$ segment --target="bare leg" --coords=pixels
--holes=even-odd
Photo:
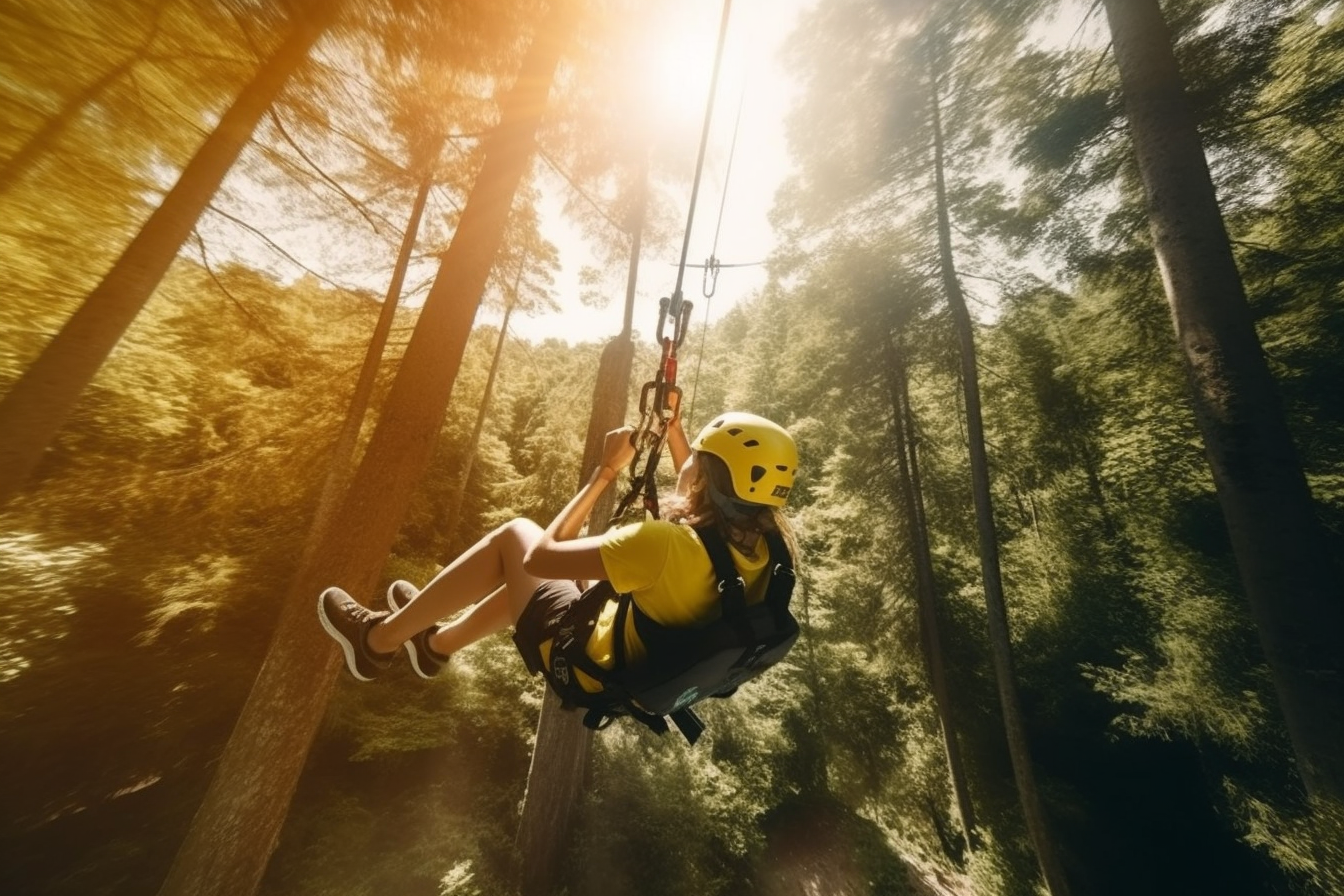
[[[479,541],[438,573],[417,596],[399,610],[370,629],[367,642],[372,650],[382,653],[394,651],[405,641],[439,621],[469,606],[476,605],[462,620],[458,634],[450,639],[458,649],[515,622],[536,589],[544,581],[528,574],[523,568],[523,558],[542,532],[541,527],[529,520],[519,519],[503,525]],[[433,648],[440,650],[437,637]]]
[[[483,600],[477,603],[433,634],[429,640],[429,646],[435,651],[446,656],[497,632],[504,630],[514,623],[517,617],[512,610],[506,588],[500,588]]]

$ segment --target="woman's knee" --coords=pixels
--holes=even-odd
[[[541,535],[543,531],[542,527],[530,519],[524,518],[516,518],[502,525],[496,530],[499,535],[513,539],[528,546],[535,542]]]
[[[503,554],[520,562],[527,552],[538,540],[544,530],[530,519],[518,518],[504,524],[497,528],[491,536],[491,540],[497,545]]]

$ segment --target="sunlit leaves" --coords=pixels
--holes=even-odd
[[[1156,640],[1151,658],[1133,649],[1127,650],[1119,667],[1089,667],[1087,676],[1116,702],[1141,707],[1141,712],[1119,714],[1115,723],[1118,729],[1137,735],[1216,742],[1248,755],[1262,749],[1266,739],[1267,710],[1264,704],[1266,670],[1256,665],[1248,666],[1250,629],[1238,608],[1228,608],[1226,595],[1213,596],[1191,593],[1188,582],[1174,573],[1153,576],[1163,605],[1164,628]]]

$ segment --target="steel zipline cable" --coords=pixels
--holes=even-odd
[[[702,364],[709,321],[710,304],[716,291],[718,274],[722,266],[717,257],[717,250],[731,177],[746,92],[746,82],[744,78],[739,100],[724,178],[719,210],[711,252],[704,265],[702,284],[702,294],[706,301],[701,337],[696,356],[695,370],[692,381],[692,392],[687,413],[687,417],[693,417],[698,393],[698,383]]]
[[[641,391],[640,405],[641,419],[632,438],[636,451],[629,468],[631,488],[618,504],[612,518],[613,522],[622,519],[638,497],[642,496],[645,510],[658,517],[656,470],[664,445],[668,425],[674,414],[673,396],[680,404],[681,390],[676,384],[677,351],[685,337],[692,304],[684,299],[683,286],[692,229],[704,164],[731,11],[731,0],[724,0],[721,22],[703,122],[675,286],[671,296],[661,298],[657,335],[663,353],[654,380],[645,383]],[[664,335],[669,318],[672,323],[672,335]],[[646,455],[642,472],[638,469],[642,455]]]
[[[731,10],[731,0],[725,0],[706,106],[693,181],[676,283],[673,293],[674,302],[681,297],[684,275],[688,256],[690,239],[714,108],[723,53],[725,45]]]

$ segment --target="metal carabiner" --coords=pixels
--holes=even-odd
[[[703,265],[702,280],[702,293],[705,298],[712,298],[716,292],[717,280],[721,266],[719,259],[712,254]]]
[[[656,341],[661,344],[664,342],[664,332],[665,326],[673,300],[668,297],[661,297],[659,301],[659,317],[656,332]]]

